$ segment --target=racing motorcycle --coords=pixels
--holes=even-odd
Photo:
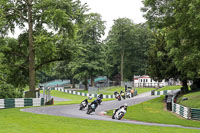
[[[121,97],[119,93],[118,92],[114,92],[115,98],[118,99],[119,102],[121,99]]]
[[[126,98],[131,98],[131,93],[130,92],[126,92]]]
[[[123,108],[120,109],[116,111],[117,110],[113,110],[112,120],[113,119],[121,120],[124,116],[126,112],[127,111]],[[116,113],[115,114],[115,112],[116,112]]]
[[[125,99],[125,97],[126,97],[124,92],[121,92],[120,94],[123,99]]]
[[[88,108],[86,113],[89,114],[93,112],[95,112],[96,107],[95,104],[90,104],[92,105],[88,105]]]
[[[80,110],[84,109],[88,104],[88,102],[86,98],[85,100],[81,102],[80,106]]]

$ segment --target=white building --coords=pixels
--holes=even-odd
[[[134,87],[161,87],[169,85],[180,85],[180,81],[175,81],[172,79],[171,79],[168,81],[162,80],[161,82],[155,81],[147,75],[139,76],[134,75]]]

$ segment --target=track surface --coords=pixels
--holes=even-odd
[[[111,101],[102,102],[102,105],[99,105],[96,110],[94,114],[94,112],[91,114],[90,115],[86,114],[86,110],[80,111],[79,108],[80,107],[79,104],[68,105],[56,106],[42,107],[38,107],[23,109],[20,111],[35,113],[40,114],[44,114],[60,116],[71,117],[87,119],[96,120],[112,121],[119,122],[135,124],[146,125],[154,126],[173,127],[185,128],[194,129],[199,129],[200,131],[200,128],[190,127],[186,127],[178,125],[161,124],[144,122],[129,120],[121,119],[123,120],[114,120],[109,116],[101,115],[103,114],[102,112],[113,109],[117,108],[125,103],[129,104],[127,105],[132,105],[140,103],[158,97],[156,96],[152,96],[151,97],[150,92],[148,92],[136,96],[130,99],[123,100],[119,101],[115,100]]]

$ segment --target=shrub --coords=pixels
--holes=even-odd
[[[12,85],[5,83],[0,82],[0,99],[13,98],[22,98],[23,96],[23,90],[21,89],[15,89]]]

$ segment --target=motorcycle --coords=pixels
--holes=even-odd
[[[84,100],[84,101],[81,102],[80,106],[80,110],[84,109],[88,104],[88,102]]]
[[[120,109],[116,111],[115,109],[113,112],[112,119],[114,119],[121,120],[124,116],[126,112],[127,111],[123,108]],[[116,113],[115,114],[115,112],[116,112]]]
[[[121,97],[118,92],[116,92],[114,93],[116,100],[117,98],[119,102],[121,99]]]
[[[130,92],[126,92],[126,98],[131,98],[131,93]]]
[[[123,99],[125,99],[125,93],[123,92],[121,93],[120,94]]]
[[[95,104],[91,104],[93,105],[88,105],[87,114],[89,114],[93,112],[95,112],[96,106],[95,108]]]

